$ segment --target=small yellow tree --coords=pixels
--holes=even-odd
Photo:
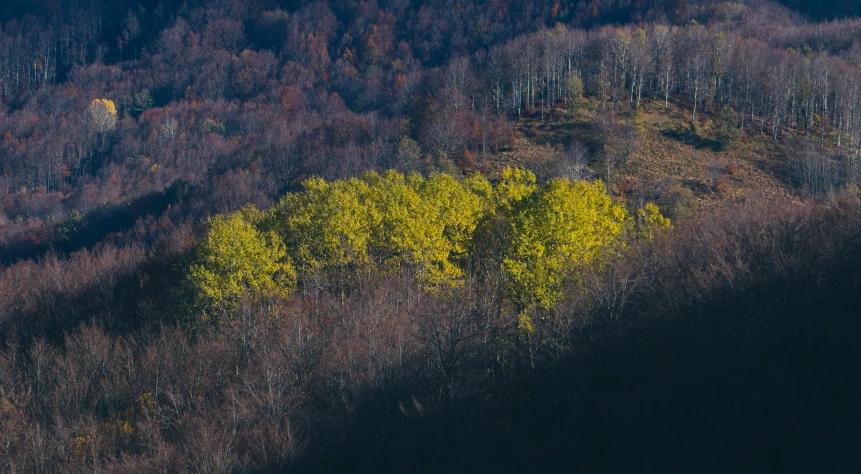
[[[89,125],[96,135],[97,142],[96,147],[97,153],[90,165],[93,173],[97,171],[101,165],[106,149],[107,136],[109,132],[115,128],[117,121],[117,112],[114,102],[108,99],[95,99],[89,105],[87,109],[87,116]]]
[[[87,108],[89,122],[94,131],[102,134],[111,130],[116,126],[117,118],[117,111],[114,102],[108,99],[94,99]]]
[[[670,219],[662,215],[657,205],[650,202],[643,207],[637,210],[638,224],[638,237],[650,240],[654,239],[657,235],[673,228]]]

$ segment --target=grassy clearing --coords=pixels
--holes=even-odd
[[[681,103],[673,101],[665,109],[663,101],[645,100],[639,113],[624,104],[613,109],[609,102],[604,108],[595,100],[578,100],[575,107],[558,106],[543,111],[536,109],[514,120],[515,137],[510,148],[495,155],[490,165],[491,174],[505,166],[520,165],[535,169],[539,174],[550,175],[559,156],[575,141],[589,149],[589,164],[598,176],[606,180],[609,173],[609,189],[618,196],[630,196],[632,192],[660,202],[676,217],[699,215],[705,208],[724,201],[741,201],[749,199],[799,197],[799,192],[790,183],[787,175],[784,145],[759,129],[733,132],[731,138],[724,136],[714,114],[698,112],[697,126],[691,130],[691,111]],[[612,172],[607,173],[605,165],[607,159],[615,159]]]

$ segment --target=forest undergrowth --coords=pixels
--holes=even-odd
[[[5,318],[0,415],[4,469],[15,471],[237,471],[246,472],[347,470],[352,472],[578,470],[587,472],[625,470],[850,471],[857,466],[858,406],[857,307],[861,203],[857,194],[849,191],[835,201],[803,204],[763,202],[716,210],[697,223],[679,227],[666,236],[629,245],[623,253],[562,286],[556,306],[533,313],[533,326],[525,332],[516,305],[508,304],[498,275],[471,276],[449,293],[434,292],[412,271],[357,273],[350,283],[323,274],[315,287],[287,296],[243,297],[216,322],[202,319],[195,328],[158,313],[159,299],[171,292],[165,283],[161,294],[152,290],[146,263],[98,293],[103,309],[62,304],[72,290],[39,288],[32,309],[47,322],[42,332],[30,331],[31,320]],[[116,302],[153,319],[132,328],[115,325],[111,309]],[[138,257],[101,250],[105,270]],[[33,281],[50,281],[48,266],[29,274]],[[129,298],[123,286],[148,288],[145,295]],[[2,277],[4,289],[21,273]]]

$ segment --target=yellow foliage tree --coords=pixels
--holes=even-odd
[[[673,228],[670,219],[662,215],[657,205],[653,203],[647,203],[644,207],[637,210],[638,222],[638,237],[652,240],[656,235]]]
[[[104,133],[111,130],[115,127],[117,119],[117,110],[114,102],[108,99],[95,99],[90,104],[87,109],[89,119],[91,125],[96,132],[100,133]]]
[[[254,296],[273,294],[287,295],[293,288],[295,281],[295,271],[287,256],[281,240],[272,232],[261,232],[254,226],[264,216],[250,205],[241,211],[227,215],[213,217],[208,221],[209,233],[197,249],[196,262],[189,268],[188,279],[205,317],[212,317],[211,313],[230,309],[236,306],[244,292]]]
[[[575,269],[583,265],[592,264],[601,253],[613,249],[628,226],[630,217],[624,205],[613,201],[607,194],[602,182],[572,182],[562,179],[556,179],[536,190],[513,207],[509,219],[510,232],[509,243],[504,251],[503,264],[508,276],[508,294],[521,312],[526,310],[534,305],[543,309],[553,309],[559,294],[560,286],[566,278],[576,276]]]
[[[430,205],[431,211],[429,218],[434,220],[436,225],[441,226],[446,241],[445,248],[449,259],[461,259],[466,253],[479,219],[486,209],[483,197],[490,188],[490,184],[479,175],[473,175],[462,183],[458,182],[448,174],[434,174],[428,180],[419,182],[418,191],[419,195]]]
[[[328,267],[355,264],[361,265],[369,262],[368,248],[374,223],[377,219],[367,204],[370,189],[366,181],[355,178],[328,183],[319,178],[311,178],[303,182],[302,192],[286,194],[272,214],[273,229],[278,232],[301,270],[306,271]]]
[[[435,174],[426,179],[415,173],[405,177],[396,172],[388,172],[374,182],[375,200],[381,218],[375,241],[380,261],[395,265],[407,264],[414,267],[420,279],[431,287],[454,286],[464,274],[457,262],[465,253],[482,208],[481,201],[470,189],[447,174]]]

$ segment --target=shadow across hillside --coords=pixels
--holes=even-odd
[[[569,359],[535,381],[522,380],[509,391],[507,405],[492,407],[480,400],[461,400],[443,412],[422,418],[384,423],[382,417],[390,416],[396,405],[390,401],[389,410],[377,405],[387,394],[373,394],[367,412],[346,429],[341,444],[326,446],[304,458],[297,472],[776,472],[857,472],[861,463],[856,447],[861,438],[858,373],[859,352],[848,340],[861,334],[848,309],[803,333],[801,327],[774,331],[778,321],[747,328],[738,317],[751,308],[727,303],[724,315],[737,321],[692,328],[666,326],[605,342],[585,357]],[[805,323],[817,316],[811,307],[806,314],[796,313]]]
[[[687,127],[678,127],[680,128],[662,130],[662,134],[667,137],[689,145],[697,149],[701,149],[708,148],[715,152],[721,152],[725,147],[718,141],[708,137],[704,137]]]
[[[602,324],[600,318],[573,333],[569,355],[533,370],[524,362],[513,380],[440,405],[437,411],[419,410],[424,388],[421,384],[370,392],[335,439],[317,440],[298,463],[296,472],[772,472],[857,472],[861,467],[861,404],[861,310],[861,248],[857,223],[838,224],[833,220],[851,218],[848,214],[833,213],[810,222],[788,219],[776,226],[764,223],[757,232],[750,232],[755,215],[741,223],[735,241],[698,248],[698,242],[677,250],[676,260],[651,274],[643,292],[634,297],[623,324]],[[715,257],[707,266],[692,256],[710,252]],[[712,271],[712,282],[695,280],[701,270]],[[745,262],[735,267],[745,272],[728,269],[734,257],[743,255]]]
[[[21,261],[41,258],[52,252],[61,255],[66,255],[79,250],[92,248],[97,244],[112,235],[116,236],[131,229],[140,218],[148,216],[159,216],[171,205],[182,201],[190,193],[191,185],[181,180],[174,183],[164,191],[149,193],[125,204],[119,204],[101,208],[84,216],[77,214],[67,216],[65,220],[56,225],[47,241],[34,244],[26,240],[0,249],[0,265],[9,265]]]

